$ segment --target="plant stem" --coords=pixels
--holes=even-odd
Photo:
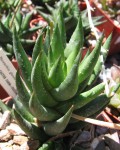
[[[94,119],[84,117],[76,115],[77,114],[72,114],[72,118],[82,121],[90,123],[94,125],[96,125],[109,128],[114,129],[120,130],[120,124],[113,123],[109,122],[102,121]]]

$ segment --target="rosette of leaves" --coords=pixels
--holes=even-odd
[[[95,48],[91,53],[87,53],[82,61],[81,58],[82,49],[84,41],[84,37],[81,17],[79,17],[78,22],[76,28],[71,37],[69,42],[67,44],[66,41],[65,26],[63,17],[62,12],[58,14],[58,20],[51,35],[51,28],[47,27],[47,31],[44,29],[39,36],[37,40],[33,49],[32,62],[29,61],[27,56],[22,46],[19,38],[15,29],[13,33],[13,46],[15,55],[18,62],[21,73],[17,72],[16,77],[16,84],[18,95],[14,101],[15,107],[14,112],[14,116],[20,126],[26,133],[30,137],[34,139],[39,139],[42,143],[46,141],[49,137],[57,135],[71,128],[75,130],[79,128],[82,123],[71,117],[73,113],[87,117],[96,115],[104,109],[109,102],[109,98],[103,93],[105,85],[101,83],[91,88],[101,69],[102,65],[100,59],[100,55],[103,37],[103,34],[98,41]],[[105,60],[107,54],[107,50],[109,47],[111,36],[110,35],[103,46],[105,50],[103,54]]]
[[[29,12],[25,14],[24,12],[24,15],[21,11],[21,7],[19,8],[18,9],[16,13],[12,11],[11,13],[11,10],[5,19],[3,18],[0,22],[0,45],[5,51],[10,58],[14,56],[14,54],[12,44],[12,38],[13,32],[12,30],[14,25],[16,28],[16,30],[19,37],[23,46],[26,51],[28,50],[29,52],[30,47],[34,45],[35,41],[30,38],[31,35],[39,29],[43,28],[42,27],[41,25],[34,27],[30,28],[29,24],[31,19],[32,19],[33,12]]]
[[[66,31],[68,40],[69,40],[73,32],[74,31],[77,24],[77,21],[80,15],[80,10],[78,4],[78,0],[61,0],[57,2],[53,5],[55,6],[51,6],[47,3],[45,4],[47,9],[47,12],[45,8],[45,11],[43,7],[43,9],[36,8],[40,14],[51,26],[55,24],[53,23],[56,22],[57,17],[56,17],[59,11],[59,9],[63,9],[63,15],[65,23]],[[91,29],[89,24],[89,20],[87,14],[87,9],[83,11],[82,10],[81,14],[83,26],[84,33],[84,37],[86,37],[91,33]],[[103,17],[99,16],[97,17],[92,17],[92,20],[94,24],[94,26],[96,26],[102,23],[101,18]]]

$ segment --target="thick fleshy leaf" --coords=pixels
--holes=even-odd
[[[69,73],[74,63],[74,61],[80,51],[80,59],[81,57],[81,50],[79,49],[75,49],[75,50],[71,52],[71,53],[66,60],[67,68],[67,75]],[[79,59],[79,61],[80,61],[80,60]]]
[[[15,118],[17,121],[17,122],[23,131],[31,138],[40,140],[41,142],[45,142],[48,138],[48,137],[44,132],[42,128],[38,127],[35,125],[29,122],[25,119],[15,110],[14,109],[14,114]]]
[[[104,94],[101,95],[94,99],[94,100],[83,107],[75,111],[74,113],[81,116],[86,117],[94,118],[101,113],[102,109],[103,111],[104,109],[108,104],[110,102],[110,98],[109,98]],[[86,122],[84,122],[76,120],[76,123],[74,119],[74,123],[69,124],[68,126],[68,130],[72,129],[73,130],[77,130],[77,129],[79,130],[85,126],[86,124]],[[72,119],[73,121],[73,118]]]
[[[98,111],[100,113],[108,104],[110,102],[110,98],[105,95],[107,94],[102,94],[100,95],[92,101],[86,105],[84,107],[80,109],[75,111],[75,113],[81,116],[89,117],[90,116],[95,115]]]
[[[28,12],[22,21],[21,31],[22,29],[22,31],[26,30],[29,26],[30,20],[32,16],[32,13],[34,12],[29,12],[29,14]]]
[[[27,37],[38,30],[43,28],[43,26],[41,25],[38,26],[34,26],[36,27],[29,28],[23,31],[18,35],[23,38],[26,36],[27,36]],[[31,39],[31,41],[32,41],[32,40]]]
[[[16,97],[14,100],[15,108],[20,115],[21,113],[21,117],[22,115],[26,120],[30,122],[34,122],[34,118],[31,113],[27,111],[23,104],[20,102],[19,97]]]
[[[22,46],[20,42],[19,38],[16,32],[16,30],[14,27],[13,36],[13,47],[16,59],[18,63],[19,67],[21,70],[23,78],[26,84],[30,91],[32,91],[31,79],[31,75],[32,67],[27,55],[25,52],[25,51]]]
[[[52,13],[54,12],[54,8],[49,5],[47,3],[45,4],[49,12]]]
[[[3,43],[12,43],[12,35],[11,31],[7,28],[6,29],[6,25],[5,27],[4,25],[0,20],[0,42]]]
[[[4,112],[7,111],[11,111],[11,108],[9,107],[4,103],[3,103],[1,99],[0,100],[0,111]]]
[[[11,14],[10,11],[6,17],[5,17],[3,21],[2,21],[6,28],[9,28],[11,18]]]
[[[69,3],[69,5],[72,5],[72,12],[71,13],[75,16],[73,17],[79,18],[80,14],[80,10],[78,6],[78,0],[71,0],[73,1],[70,0]],[[70,4],[70,2],[71,2],[71,3]]]
[[[87,78],[92,72],[94,68],[94,67],[96,64],[100,54],[101,46],[103,38],[103,34],[101,37],[97,42],[96,46],[90,54],[85,60],[83,64],[82,62],[79,66],[78,74],[79,78],[79,84]]]
[[[70,100],[69,100],[58,105],[58,107],[56,107],[58,111],[62,113],[67,111],[69,107],[72,107],[70,106],[74,105],[74,110],[79,109],[86,105],[86,104],[91,102],[93,100],[100,94],[104,91],[105,85],[102,83],[96,86],[90,90],[82,93],[81,94],[76,96]]]
[[[54,109],[42,106],[37,98],[33,93],[31,96],[31,98],[29,104],[30,110],[33,115],[38,119],[41,121],[52,121],[57,119],[61,117],[61,115],[56,111]]]
[[[77,94],[75,95],[78,95],[82,92],[87,91],[86,88],[90,78],[89,76],[82,82],[81,83],[78,88]]]
[[[49,49],[50,51],[50,30],[48,26],[47,29],[47,30],[44,42],[44,46],[43,44],[44,48],[44,52],[46,53],[47,56],[48,54]]]
[[[21,28],[21,24],[23,17],[21,11],[20,13],[21,9],[22,8],[19,8],[16,14],[16,20],[18,23],[20,27],[19,26],[19,30]]]
[[[57,17],[58,22],[58,25],[61,37],[63,44],[64,49],[66,46],[66,38],[65,25],[63,15],[63,11],[62,13],[63,9],[62,11],[63,7],[62,9],[61,7],[58,13],[58,19]]]
[[[17,92],[19,93],[17,93],[21,102],[28,111],[29,111],[29,106],[30,92],[26,87],[25,84],[21,78],[19,74],[19,72],[17,72],[16,75],[16,82]]]
[[[37,150],[56,150],[54,148],[54,144],[50,142],[51,143],[45,143]]]
[[[41,31],[37,39],[33,49],[32,58],[32,66],[33,66],[41,50],[42,52],[43,48],[43,31]]]
[[[77,48],[77,51],[81,50],[79,49],[83,47],[84,39],[84,35],[83,30],[81,17],[79,17],[79,18],[76,29],[75,30],[72,35],[70,40],[65,49],[65,56],[68,57],[72,51],[76,51]]]
[[[33,90],[39,101],[41,105],[50,107],[55,106],[57,103],[54,99],[46,89],[43,83],[42,78],[42,74],[41,76],[42,72],[42,61],[44,61],[42,56],[44,55],[40,54],[38,55],[40,56],[38,56],[36,61],[34,65],[32,70],[32,74],[31,78],[32,82]]]
[[[90,85],[91,87],[92,85],[97,78],[102,68],[101,55],[100,55],[98,60],[97,61],[97,62],[94,68],[93,72],[90,77],[88,84],[88,89]],[[108,51],[110,47],[111,37],[112,39],[112,33],[107,39],[102,48],[102,49],[101,53],[105,62],[107,55],[109,51]]]
[[[57,135],[63,132],[68,124],[72,114],[73,110],[73,107],[75,106],[72,106],[63,117],[62,117],[56,121],[52,122],[46,123],[43,124],[44,130],[46,133],[47,134],[52,136]]]
[[[73,97],[76,93],[78,89],[78,70],[80,55],[80,53],[79,53],[75,60],[73,65],[70,71],[63,82],[59,85],[60,86],[56,88],[52,90],[51,91],[51,95],[52,93],[53,97],[59,101],[64,101],[69,99]]]
[[[61,56],[64,61],[64,49],[63,45],[62,40],[58,26],[58,24],[55,24],[55,28],[54,26],[51,42],[51,48],[53,56],[53,63]]]
[[[48,73],[47,68],[45,60],[43,63],[42,61],[42,77],[43,83],[46,89],[49,91],[54,88],[52,86],[49,82],[48,77]]]
[[[43,11],[37,10],[40,15],[50,24],[50,23],[52,20],[51,15],[41,12]]]
[[[49,82],[52,86],[54,88],[58,87],[60,84],[64,79],[64,71],[62,66],[63,66],[62,62],[61,57],[59,57],[52,67],[49,73],[49,77],[48,78]]]

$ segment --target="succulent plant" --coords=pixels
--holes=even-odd
[[[1,19],[0,24],[0,47],[1,45],[6,52],[9,57],[13,57],[14,54],[12,44],[12,37],[13,31],[12,33],[13,26],[15,26],[17,31],[17,35],[18,34],[23,46],[24,46],[25,50],[27,50],[29,46],[33,46],[35,42],[35,41],[30,39],[30,35],[39,29],[43,27],[39,25],[39,26],[34,27],[30,28],[29,25],[30,21],[32,17],[33,12],[29,12],[25,14],[22,14],[21,11],[21,7],[19,7],[17,12],[16,13],[15,15],[13,11],[10,11],[5,19]]]
[[[112,97],[110,101],[110,105],[116,108],[120,111],[120,87],[116,92],[114,96]]]
[[[80,10],[78,4],[78,0],[61,0],[57,2],[52,6],[48,5],[48,3],[46,3],[45,13],[44,10],[45,9],[39,9],[39,8],[37,9],[40,14],[49,24],[50,25],[55,23],[53,22],[56,22],[57,17],[56,17],[59,11],[59,9],[63,9],[63,16],[65,21],[66,31],[67,36],[68,40],[69,40],[73,32],[74,31],[77,24],[77,20],[78,20],[80,14]],[[89,24],[89,20],[87,14],[87,9],[86,9],[82,11],[81,10],[82,24],[83,22],[84,37],[88,36],[91,32],[91,29]],[[102,17],[103,16],[99,16],[97,17],[92,17],[92,20],[95,26],[96,26],[102,23],[101,19]]]
[[[76,126],[81,123],[72,118],[72,113],[88,117],[89,116],[97,115],[101,111],[102,111],[109,102],[109,98],[103,93],[105,85],[102,83],[91,88],[91,86],[98,75],[101,69],[102,65],[100,59],[100,53],[106,58],[110,42],[111,34],[108,38],[103,46],[104,48],[104,52],[101,52],[102,41],[103,39],[103,34],[97,42],[96,46],[92,52],[87,54],[83,60],[81,60],[81,56],[84,38],[81,16],[79,19],[76,28],[71,37],[69,43],[66,43],[65,25],[63,17],[62,12],[58,14],[58,18],[59,22],[55,25],[52,34],[51,32],[51,28],[47,27],[48,28],[43,29],[38,38],[33,49],[32,62],[29,61],[27,56],[23,48],[15,28],[13,34],[13,44],[14,52],[20,68],[21,72],[18,71],[16,75],[16,84],[18,95],[14,101],[15,107],[14,112],[14,116],[21,128],[25,131],[27,135],[34,139],[38,139],[42,142],[44,142],[51,136],[57,135],[72,126],[73,129],[76,129]]]
[[[3,14],[8,14],[9,10],[12,10],[15,6],[16,8],[16,6],[19,2],[19,0],[6,0],[8,1],[1,0],[0,3],[0,12],[1,18]]]

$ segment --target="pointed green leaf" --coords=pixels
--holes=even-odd
[[[16,14],[16,19],[21,29],[21,23],[23,18],[21,17],[23,17],[21,12],[21,8],[19,8]]]
[[[49,91],[52,89],[53,89],[53,88],[49,82],[48,80],[48,76],[47,67],[44,61],[42,64],[42,77],[43,83],[46,89]]]
[[[85,90],[86,91],[87,91],[86,88],[90,78],[90,76],[89,76],[79,85],[78,90],[76,95],[78,95]]]
[[[53,97],[59,101],[62,101],[67,100],[73,97],[76,93],[78,89],[78,70],[80,55],[80,53],[79,53],[75,60],[70,72],[68,74],[65,79],[59,86],[60,87],[54,88],[56,89],[51,90],[51,95],[52,93]]]
[[[31,98],[29,103],[30,109],[31,111],[34,116],[41,121],[52,121],[57,119],[60,118],[60,114],[56,111],[53,109],[45,107],[42,106],[39,101],[33,93],[31,96]]]
[[[74,61],[80,51],[80,59],[81,59],[81,50],[77,49],[75,49],[75,50],[71,52],[71,53],[66,60],[67,68],[67,75],[69,73],[73,65]],[[79,61],[80,61],[80,60],[79,60]]]
[[[51,47],[53,55],[53,62],[54,62],[61,56],[64,60],[64,49],[61,37],[60,32],[58,26],[58,24],[56,24],[53,30],[53,32],[51,42]]]
[[[94,68],[92,75],[91,75],[88,83],[88,88],[91,88],[89,86],[93,86],[92,85],[97,78],[102,68],[101,56],[102,55],[105,62],[107,55],[109,51],[108,51],[110,47],[111,37],[112,39],[112,33],[107,39],[102,48],[102,51],[100,56],[99,57],[99,58]]]
[[[44,50],[46,54],[47,55],[50,48],[50,30],[48,26],[47,29],[47,30],[44,42],[44,46],[43,44],[44,48]]]
[[[36,60],[38,55],[39,55],[40,51],[44,50],[43,49],[43,31],[41,31],[36,41],[33,49],[32,58],[32,66],[33,66]]]
[[[16,84],[18,95],[22,104],[23,104],[25,108],[29,111],[29,106],[30,92],[29,91],[26,87],[23,81],[19,75],[18,71],[16,74]]]
[[[38,12],[50,25],[50,23],[52,20],[51,15],[41,12],[43,11],[38,10]]]
[[[21,30],[23,31],[27,29],[28,29],[29,25],[32,15],[33,12],[29,12],[29,14],[28,12],[22,21],[22,23]]]
[[[78,6],[78,0],[71,0],[73,1],[70,0],[72,4],[69,5],[73,5],[72,6],[71,10],[72,8],[72,14],[75,16],[73,17],[79,18],[80,12],[80,10]]]
[[[58,26],[60,33],[63,45],[64,49],[66,46],[66,38],[65,25],[63,15],[63,10],[62,9],[64,8],[60,8],[59,12],[58,13],[58,19],[57,17],[58,22]]]
[[[104,49],[106,49],[107,51],[109,51],[110,45],[112,39],[112,33],[108,37],[103,46]],[[106,56],[106,55],[105,56]],[[106,58],[106,57],[105,57]]]
[[[108,104],[110,102],[110,98],[105,95],[107,94],[102,94],[100,95],[92,101],[83,107],[75,111],[74,113],[77,114],[81,116],[88,117],[99,113],[104,110],[104,109]]]
[[[7,28],[6,27],[0,20],[0,42],[3,43],[12,43],[12,35],[11,31]]]
[[[45,4],[49,12],[52,13],[54,12],[54,8],[49,5],[46,3]]]
[[[49,73],[49,75],[48,79],[53,88],[55,88],[59,86],[60,84],[64,79],[64,74],[62,66],[62,61],[60,56],[52,67]]]
[[[35,93],[35,94],[40,102],[41,105],[51,107],[56,105],[57,103],[46,89],[43,83],[42,78],[42,74],[41,76],[42,72],[42,61],[44,61],[42,58],[43,55],[42,54],[38,54],[40,55],[38,56],[36,61],[33,67],[32,71],[32,75],[31,80],[32,80],[33,90]]]
[[[86,104],[90,102],[94,99],[100,94],[104,91],[105,85],[102,83],[94,87],[90,90],[82,93],[81,94],[76,96],[70,100],[62,103],[58,105],[60,106],[56,107],[58,111],[62,113],[62,112],[66,112],[71,105],[74,105],[74,110],[79,109],[86,105]]]
[[[16,119],[18,124],[21,128],[29,137],[34,139],[38,139],[42,142],[45,142],[48,138],[46,134],[44,133],[43,129],[38,127],[24,119],[16,110],[14,110],[14,114],[15,118]]]
[[[77,48],[77,51],[81,50],[79,49],[83,47],[84,39],[84,35],[83,30],[81,17],[80,16],[75,30],[76,31],[74,31],[70,40],[65,49],[65,56],[68,57],[73,50],[74,52]]]
[[[103,38],[103,34],[101,37],[97,42],[96,46],[90,54],[85,60],[83,64],[82,62],[79,66],[78,74],[79,78],[79,84],[87,78],[92,72],[94,68],[94,67],[96,64],[98,60],[100,54],[101,46]]]
[[[23,104],[20,102],[19,97],[16,97],[14,100],[15,108],[19,114],[21,114],[26,120],[30,122],[34,122],[34,118],[31,114],[31,113],[27,111]]]
[[[22,75],[25,82],[30,91],[32,91],[31,80],[31,73],[32,67],[27,55],[24,50],[21,44],[18,36],[17,35],[15,28],[14,27],[13,36],[13,47],[15,55],[16,58],[20,69],[21,69]]]
[[[11,13],[9,12],[5,19],[3,23],[6,27],[7,28],[9,28],[11,17]]]
[[[63,132],[65,129],[67,125],[68,124],[72,114],[73,110],[73,107],[75,106],[72,106],[63,117],[62,117],[56,121],[48,123],[45,123],[43,124],[44,130],[46,133],[47,134],[53,136],[53,135],[57,135]]]
[[[23,38],[27,36],[28,38],[30,34],[31,36],[31,34],[36,32],[38,30],[43,28],[43,26],[41,25],[37,26],[35,26],[31,28],[29,28],[25,30],[20,33],[19,32],[19,36]],[[32,41],[32,40],[31,39],[31,41]]]
[[[94,100],[83,107],[75,111],[74,113],[81,116],[87,117],[94,118],[98,115],[103,111],[110,101],[110,98],[108,97],[104,94],[101,95],[94,99]],[[68,129],[77,130],[77,129],[79,130],[85,126],[87,124],[84,122],[76,120],[77,122],[69,124]]]
[[[43,146],[38,149],[39,150],[56,150],[54,148],[54,144],[51,142],[47,143],[49,142],[45,143],[42,145]]]
[[[53,60],[53,53],[51,49],[51,46],[50,49],[48,51],[48,68],[49,72],[54,63]]]
[[[0,98],[0,112],[2,109],[2,112],[8,111],[12,111],[10,110],[12,109],[5,104],[5,102],[4,104]]]

